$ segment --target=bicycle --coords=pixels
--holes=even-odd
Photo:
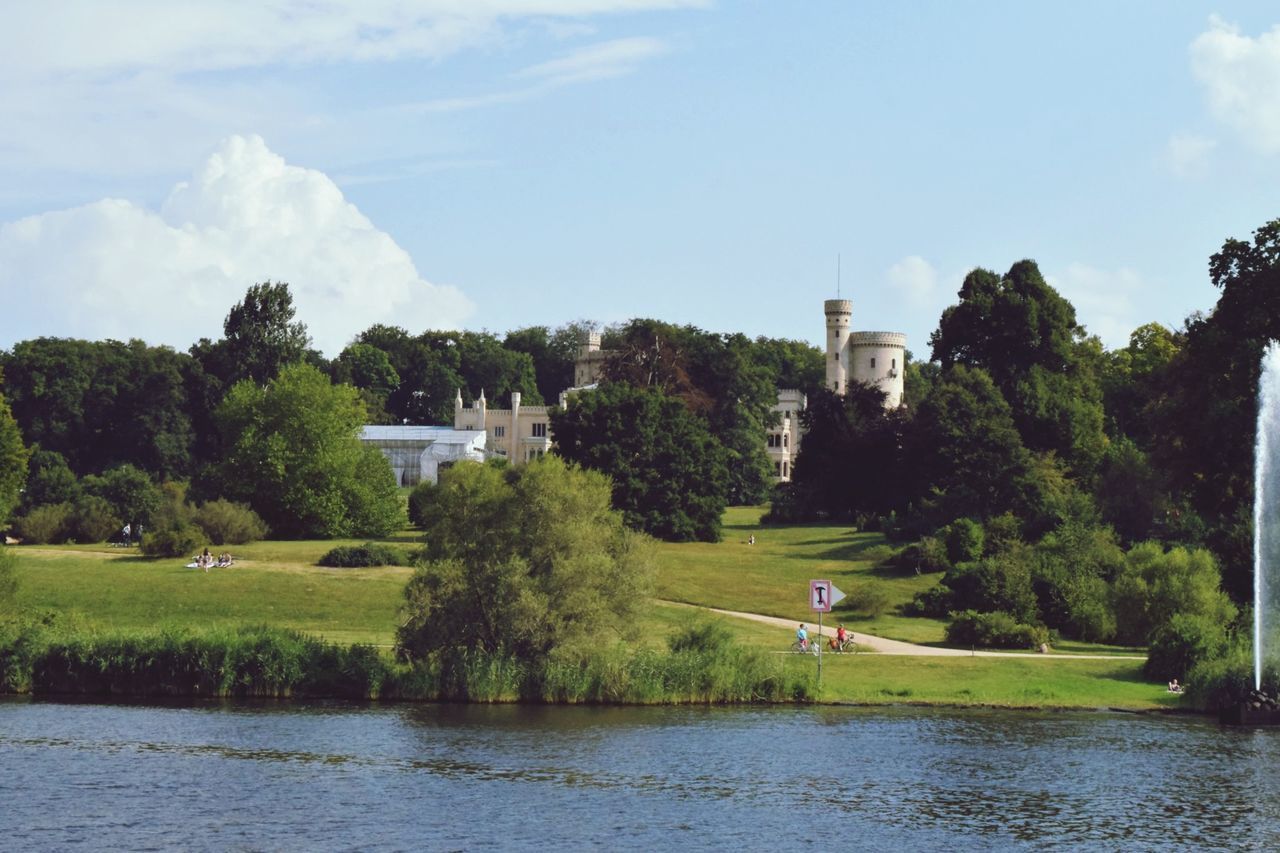
[[[810,654],[817,656],[819,653],[818,643],[812,640],[804,643],[797,639],[791,645],[789,650],[793,653],[800,654]]]

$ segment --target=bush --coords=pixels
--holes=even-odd
[[[890,594],[884,585],[877,582],[858,582],[852,589],[841,606],[873,618],[880,616],[890,609]]]
[[[691,622],[669,637],[668,645],[671,652],[676,653],[689,651],[700,652],[719,652],[729,647],[732,643],[732,634],[722,622],[699,619]]]
[[[144,536],[140,546],[143,554],[160,557],[186,557],[199,551],[205,542],[202,531],[191,525],[180,522],[164,529],[147,532]]]
[[[939,583],[933,587],[917,593],[911,602],[903,608],[904,615],[937,618],[945,618],[953,608],[953,596],[949,587]]]
[[[121,523],[111,503],[101,497],[85,493],[74,502],[69,522],[71,535],[77,542],[84,544],[105,542],[114,536],[120,529]]]
[[[943,531],[947,558],[952,565],[976,560],[982,558],[984,547],[984,532],[982,526],[968,518],[961,518],[954,521]]]
[[[13,526],[16,534],[25,544],[47,544],[64,542],[70,535],[71,505],[67,502],[36,507],[25,515],[16,519]]]
[[[219,499],[205,503],[198,508],[194,515],[195,524],[201,528],[212,544],[219,545],[233,544],[238,545],[253,542],[266,537],[267,527],[260,517],[246,504]]]
[[[1177,613],[1153,633],[1147,661],[1143,671],[1148,678],[1164,681],[1175,678],[1185,681],[1196,663],[1224,656],[1227,649],[1227,633],[1223,624],[1208,615]]]
[[[930,573],[946,571],[953,567],[947,557],[945,544],[937,537],[927,536],[922,538],[916,543],[900,551],[894,561],[896,566],[903,572]]]
[[[321,557],[318,562],[319,566],[346,568],[374,567],[388,565],[408,565],[409,561],[407,556],[402,550],[389,545],[378,543],[366,543],[359,546],[341,546],[333,548]]]
[[[412,524],[421,528],[427,526],[430,520],[432,505],[435,499],[434,494],[438,487],[429,481],[421,481],[411,492],[408,499],[408,513],[409,519]]]
[[[1019,623],[1011,614],[1001,611],[985,613],[969,610],[953,615],[953,620],[946,630],[946,641],[950,644],[1007,648],[1035,648],[1049,641],[1049,631],[1044,626]]]

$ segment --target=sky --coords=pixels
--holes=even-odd
[[[374,322],[423,329],[507,330],[586,319],[603,325],[646,316],[705,329],[823,342],[823,299],[851,298],[854,329],[904,331],[916,356],[928,357],[928,336],[972,267],[1002,271],[1031,257],[1107,347],[1124,346],[1132,329],[1155,320],[1173,328],[1217,299],[1206,270],[1211,253],[1280,215],[1280,11],[1274,3],[1100,2],[754,2],[747,0],[265,0],[230,2],[52,0],[0,8],[0,348],[37,336],[134,339],[185,349],[201,337],[219,338],[226,313],[255,281],[287,281],[315,344],[330,357]]]

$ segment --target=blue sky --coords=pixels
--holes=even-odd
[[[0,12],[0,346],[38,335],[139,338],[184,348],[200,336],[218,336],[225,312],[255,280],[289,280],[303,320],[329,355],[372,322],[503,331],[527,325],[651,316],[710,329],[822,341],[821,300],[835,296],[837,257],[856,328],[905,331],[917,356],[967,270],[1033,258],[1109,347],[1123,345],[1133,327],[1154,320],[1172,326],[1215,302],[1206,261],[1227,237],[1243,237],[1280,212],[1280,13],[1266,3],[786,3],[659,0],[504,0],[342,4],[278,0],[254,4],[51,3]]]

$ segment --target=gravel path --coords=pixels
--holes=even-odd
[[[859,632],[850,631],[859,649],[889,655],[958,657],[965,656],[998,657],[1042,660],[1065,659],[1122,660],[1146,660],[1144,655],[1109,655],[1054,653],[1044,655],[1020,652],[976,651],[928,646],[893,640]],[[663,603],[697,609],[774,626],[786,630],[790,635],[800,623],[796,620],[751,613],[697,606],[681,602],[665,601]],[[823,625],[823,636],[831,637],[835,635],[835,628]],[[805,621],[806,626],[816,633],[818,624]]]

